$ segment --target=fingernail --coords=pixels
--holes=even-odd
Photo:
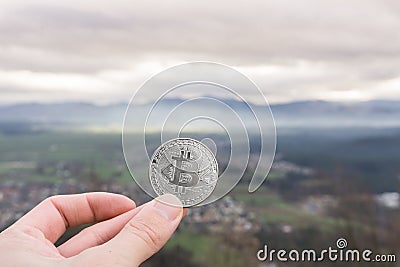
[[[163,216],[168,220],[172,221],[182,214],[182,204],[180,200],[175,196],[171,194],[167,194],[159,197],[155,199],[155,203],[154,208]]]

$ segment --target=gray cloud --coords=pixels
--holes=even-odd
[[[0,16],[0,68],[4,74],[27,70],[37,74],[52,73],[64,78],[76,74],[83,75],[83,79],[93,80],[98,79],[100,83],[108,83],[102,90],[112,90],[114,82],[116,95],[114,100],[111,94],[109,101],[120,101],[132,94],[132,88],[140,84],[140,79],[150,75],[154,71],[176,63],[195,60],[211,60],[239,67],[257,82],[273,101],[289,101],[299,99],[340,98],[340,92],[353,91],[355,100],[359,99],[400,97],[400,91],[392,83],[400,81],[400,6],[397,0],[369,1],[356,0],[346,1],[290,0],[270,1],[261,0],[251,1],[201,1],[189,3],[183,0],[165,1],[116,1],[100,3],[96,1],[71,1],[60,3],[46,0],[28,1],[16,1],[4,4]],[[7,85],[0,78],[0,87],[30,90],[36,99],[40,94],[40,85],[19,84],[13,87],[13,82],[7,79]],[[149,63],[158,65],[153,69],[140,67]],[[277,71],[257,71],[266,67],[276,68]],[[391,88],[380,94],[386,83],[390,83]],[[85,90],[78,83],[75,91]],[[108,76],[110,72],[115,74],[110,82]],[[60,89],[60,99],[65,91]],[[344,100],[350,94],[343,94]]]

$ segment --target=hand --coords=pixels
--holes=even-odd
[[[128,198],[121,195],[106,193],[87,193],[87,194],[56,196],[46,199],[14,224],[0,234],[0,256],[1,266],[22,266],[37,267],[56,266],[75,267],[110,266],[127,267],[137,266],[154,254],[166,243],[177,227],[183,216],[182,203],[174,195],[165,195],[136,208],[135,203]],[[53,243],[64,233],[67,228],[93,222],[100,222],[85,229],[59,247],[55,247]],[[171,203],[175,206],[164,204],[163,202]]]

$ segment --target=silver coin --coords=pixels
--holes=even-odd
[[[178,197],[181,201],[184,207],[188,207],[196,205],[205,200],[213,191],[217,183],[218,177],[218,165],[214,154],[202,143],[196,140],[188,138],[178,138],[166,142],[159,147],[154,153],[151,159],[149,173],[151,184],[155,192],[159,195],[170,193]]]

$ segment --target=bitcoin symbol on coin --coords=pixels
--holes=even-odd
[[[218,167],[215,157],[209,149],[202,143],[196,140],[188,138],[177,138],[169,141],[163,144],[155,151],[151,160],[150,169],[150,181],[153,188],[158,195],[169,193],[176,195],[182,202],[185,207],[193,206],[201,202],[211,194],[216,185],[218,177]]]
[[[194,171],[189,171],[185,169],[198,169],[198,164],[191,159],[191,151],[181,150],[180,156],[172,156],[172,159],[176,161],[175,165],[173,178],[170,182],[176,185],[175,192],[178,193],[180,188],[182,192],[186,191],[184,187],[190,187],[194,186],[198,184],[199,180],[198,174]]]

